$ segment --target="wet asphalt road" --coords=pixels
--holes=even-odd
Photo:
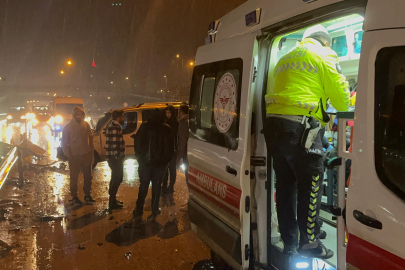
[[[139,182],[137,161],[129,159],[125,161],[124,180],[118,192],[118,200],[124,201],[124,209],[107,212],[110,171],[106,162],[100,163],[94,171],[92,189],[92,196],[97,201],[93,205],[73,206],[70,202],[68,168],[64,168],[57,164],[53,166],[29,166],[24,174],[26,179],[23,190],[18,188],[12,173],[0,192],[0,213],[6,217],[0,221],[0,269],[73,269],[171,269],[190,270],[200,261],[210,257],[208,248],[192,233],[187,212],[180,211],[181,206],[187,202],[188,193],[183,174],[178,174],[174,196],[162,198],[161,203],[162,214],[158,217],[156,222],[147,221],[137,228],[133,226],[132,213],[137,198]],[[47,132],[39,131],[36,136],[42,147],[52,148]],[[151,214],[151,195],[150,190],[145,205],[144,220]],[[83,179],[80,175],[79,186],[79,197],[83,198]],[[55,153],[51,148],[48,153]]]

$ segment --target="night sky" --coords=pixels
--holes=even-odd
[[[188,63],[194,60],[197,47],[203,45],[207,32],[208,24],[246,1],[244,0],[148,0],[144,1],[133,0],[0,0],[0,75],[3,79],[3,88],[14,86],[60,87],[71,86],[106,89],[113,88],[117,91],[132,91],[144,95],[165,87],[166,82],[163,76],[167,75],[169,89],[189,84],[192,69]],[[73,66],[67,66],[66,60],[73,60]],[[92,67],[93,57],[97,67]],[[59,74],[61,70],[65,71],[64,75]],[[182,57],[184,66],[180,67]],[[181,58],[176,58],[176,54],[180,54]]]

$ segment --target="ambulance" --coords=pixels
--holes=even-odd
[[[211,23],[204,46],[198,48],[191,85],[189,122],[190,136],[188,148],[189,170],[189,215],[193,231],[212,250],[212,259],[216,265],[224,263],[234,269],[405,269],[405,31],[405,0],[282,0],[249,0],[223,17]],[[272,93],[274,68],[279,59],[287,53],[301,40],[306,29],[317,24],[324,25],[332,39],[332,47],[338,55],[342,71],[357,97],[355,112],[337,112],[338,124],[337,157],[335,165],[338,170],[333,200],[325,200],[320,214],[327,236],[323,243],[335,253],[334,257],[325,261],[297,256],[287,257],[282,253],[283,245],[279,237],[274,197],[278,195],[274,187],[277,180],[262,132],[266,111],[265,94]],[[354,122],[350,151],[346,150],[347,121]],[[316,66],[297,64],[283,68],[299,69],[303,72],[317,72]],[[345,188],[345,164],[348,159],[352,161],[350,186]]]

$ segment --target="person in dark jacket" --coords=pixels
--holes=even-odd
[[[172,105],[168,105],[165,110],[166,118],[166,123],[171,127],[172,133],[174,137],[175,142],[174,143],[174,151],[175,151],[174,155],[172,159],[168,165],[168,169],[166,170],[162,185],[162,195],[170,194],[174,193],[174,187],[176,179],[177,173],[177,168],[176,163],[177,159],[178,141],[178,135],[179,123],[176,118],[176,114],[175,109]],[[170,181],[168,186],[169,174],[170,172]]]
[[[141,125],[135,137],[135,155],[138,161],[139,167],[138,172],[140,180],[140,185],[138,197],[135,210],[133,212],[136,225],[142,222],[142,218],[145,199],[147,195],[150,182],[152,182],[152,219],[155,220],[159,214],[159,206],[161,187],[161,182],[165,173],[166,169],[174,154],[174,138],[170,126],[164,123],[164,118],[160,111],[157,109],[151,113],[149,120]]]

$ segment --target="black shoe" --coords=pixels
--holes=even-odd
[[[283,253],[286,254],[290,255],[294,255],[298,254],[297,249],[295,246],[284,246]]]
[[[332,250],[326,248],[323,244],[319,244],[318,247],[310,249],[302,249],[302,248],[298,250],[298,253],[303,256],[308,257],[323,259],[328,259],[332,257],[333,257],[334,253]]]
[[[118,204],[114,201],[112,202],[110,202],[109,205],[109,209],[112,210],[116,209],[116,210],[124,208],[123,207],[123,206],[119,204]]]
[[[85,204],[94,204],[92,203],[96,202],[91,196],[90,194],[89,196],[85,196],[84,198]]]
[[[319,239],[326,239],[327,235],[327,233],[325,231],[321,230],[319,235],[318,236]]]
[[[72,200],[72,204],[77,205],[81,205],[84,203],[77,197],[79,196],[73,196]]]
[[[119,204],[123,205],[124,203],[116,199],[116,203]]]

